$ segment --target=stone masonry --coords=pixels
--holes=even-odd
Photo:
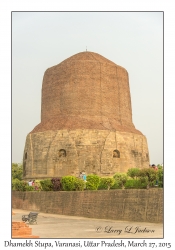
[[[110,190],[76,191],[65,191],[55,192],[53,191],[49,192],[45,191],[39,192],[32,192],[12,191],[12,205],[13,209],[19,209],[42,212],[47,213],[74,216],[79,216],[92,218],[107,219],[119,220],[124,221],[135,221],[157,223],[163,223],[163,189],[159,188],[152,188],[147,190],[145,189],[127,189],[123,190],[119,189]]]
[[[21,222],[17,221],[19,222],[12,222],[12,238],[39,238],[39,236],[33,235],[32,234],[32,228],[30,228],[25,222]]]
[[[149,166],[149,155],[146,137],[140,131],[136,129],[132,121],[132,113],[128,74],[126,70],[98,54],[91,52],[81,52],[65,60],[59,64],[46,70],[43,78],[42,91],[41,116],[41,122],[27,135],[23,158],[24,174],[25,179],[31,179],[54,177],[59,177],[67,175],[73,175],[78,176],[80,171],[84,171],[88,174],[94,173],[100,176],[111,176],[118,172],[125,172],[132,167],[144,168]]]

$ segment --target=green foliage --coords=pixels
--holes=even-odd
[[[62,187],[64,191],[72,191],[76,189],[75,183],[76,181],[76,177],[72,176],[65,176],[63,177],[62,177],[61,181]]]
[[[148,182],[148,186],[152,186],[154,185],[157,178],[157,171],[151,168],[143,168],[145,169],[141,169],[139,173],[139,177],[147,177]]]
[[[121,182],[117,181],[119,180],[114,179],[114,185],[110,187],[112,188],[110,189],[121,189],[122,187]]]
[[[132,178],[137,178],[139,175],[140,169],[138,168],[130,168],[129,170],[128,168],[127,175]]]
[[[53,191],[53,185],[50,179],[44,179],[46,180],[41,180],[40,182],[42,191]]]
[[[105,189],[109,190],[115,183],[115,182],[114,178],[108,177],[102,177],[104,178],[100,178],[100,183],[98,189]]]
[[[87,179],[86,185],[86,189],[89,190],[97,190],[100,183],[100,177],[94,174],[91,174],[87,176],[86,181]]]
[[[18,185],[20,181],[19,179],[12,179],[12,190],[16,190],[16,188]]]
[[[163,171],[163,166],[159,164],[157,165],[158,169],[162,169]]]
[[[42,186],[41,185],[40,180],[35,180],[35,186],[34,184],[35,191],[41,191],[42,190]]]
[[[146,178],[143,178],[139,179],[128,179],[125,184],[125,189],[140,189],[147,188],[147,183]]]
[[[12,163],[12,180],[15,179],[22,180],[23,176],[23,165],[22,164]]]
[[[118,184],[119,187],[124,188],[124,186],[128,178],[127,174],[123,173],[116,173],[113,177]]]
[[[35,180],[35,186],[29,186],[27,182],[22,180],[22,174],[23,170],[21,165],[12,162],[12,190],[21,191],[55,191],[59,190],[70,191],[83,191],[84,189],[91,190],[99,190],[119,189],[124,188],[128,189],[135,188],[140,189],[155,185],[157,181],[159,187],[163,187],[163,167],[160,165],[158,165],[158,171],[153,168],[143,168],[145,169],[134,168],[128,169],[128,173],[117,173],[112,177],[103,177],[101,178],[95,174],[91,174],[87,176],[86,181],[76,177],[72,176],[65,176],[61,178],[56,178],[41,180]]]
[[[85,181],[76,177],[72,176],[65,176],[61,178],[62,189],[65,191],[83,191],[85,187]]]
[[[159,187],[163,187],[163,168],[159,168],[157,171],[157,178]]]
[[[28,182],[22,180],[22,181],[18,179],[12,179],[12,190],[21,191],[35,191],[35,187],[34,186],[30,186],[29,187]]]
[[[75,180],[75,190],[78,191],[83,191],[84,190],[86,185],[85,186],[85,181],[81,179],[77,178]]]
[[[25,191],[35,191],[35,187],[33,186],[26,185],[26,187]]]
[[[13,179],[12,182],[12,190],[21,191],[26,191],[26,187],[28,186],[28,183],[24,181],[20,181],[19,179]]]

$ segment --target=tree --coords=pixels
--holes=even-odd
[[[115,183],[115,182],[114,178],[110,177],[102,177],[100,180],[99,189],[105,189],[109,190]]]
[[[145,169],[141,169],[139,173],[139,177],[142,178],[147,178],[148,186],[149,189],[149,186],[153,186],[155,181],[156,181],[157,177],[157,171],[151,168],[143,168]]]
[[[21,164],[16,163],[12,163],[12,179],[15,179],[22,180],[23,176],[23,165]]]
[[[77,188],[75,187],[76,177],[74,176],[64,176],[63,178],[62,176],[61,182],[63,190],[64,191],[73,191]]]
[[[53,185],[50,179],[43,179],[45,180],[41,180],[40,182],[42,190],[43,191],[53,191]]]
[[[116,173],[113,177],[121,188],[124,189],[124,186],[128,178],[128,176],[124,173]]]
[[[138,168],[130,168],[129,170],[128,168],[127,175],[134,179],[136,176],[136,180],[139,175],[140,169]]]
[[[87,176],[86,189],[89,190],[97,190],[100,183],[100,177],[94,174],[91,174]]]

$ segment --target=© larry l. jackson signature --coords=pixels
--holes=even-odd
[[[126,226],[124,230],[124,233],[129,233],[133,234],[140,233],[154,233],[155,231],[156,230],[149,229],[145,227],[146,228],[142,228],[138,226],[136,227],[130,226]],[[114,233],[119,235],[121,234],[123,230],[121,229],[115,229],[115,228],[111,226],[107,226],[103,228],[103,227],[100,226],[96,228],[96,232],[101,233],[99,232]]]

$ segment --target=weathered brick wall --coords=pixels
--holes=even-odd
[[[134,128],[132,121],[132,115],[130,93],[128,75],[127,71],[123,68],[96,53],[88,52],[82,52],[71,57],[59,64],[46,70],[43,80],[42,91],[41,123],[40,129],[44,130],[44,121],[48,121],[52,119],[56,121],[61,121],[58,129],[72,129],[72,126],[78,129],[82,128],[97,129],[117,129],[117,125],[130,128],[130,127]],[[40,131],[38,127],[36,131]]]
[[[39,238],[39,236],[32,235],[32,228],[31,228],[24,222],[12,222],[12,238]]]
[[[24,160],[24,179],[39,179],[53,177],[59,177],[69,175],[73,175],[78,177],[80,172],[84,170],[88,174],[96,174],[100,176],[112,176],[118,172],[127,172],[128,169],[136,167],[140,168],[149,167],[149,157],[147,143],[145,136],[142,135],[124,132],[103,130],[75,130],[58,130],[54,131],[50,130],[48,131],[29,134],[26,141],[24,156],[24,159],[27,152],[27,159]],[[66,157],[59,157],[59,149],[64,149],[66,153]],[[117,149],[120,153],[120,158],[113,157],[113,151]]]
[[[12,191],[12,207],[14,208],[35,211],[39,211],[47,213],[52,213],[64,215],[76,216],[80,216],[94,218],[109,219],[129,221],[141,221],[158,223],[159,222],[163,222],[163,189],[138,190],[131,190],[87,191],[75,191],[63,192],[65,191],[57,192],[24,192]]]
[[[98,54],[90,52],[82,52],[71,57],[59,64],[46,70],[43,80],[42,91],[41,118],[41,123],[35,127],[32,133],[44,131],[50,129],[94,129],[113,130],[131,132],[141,134],[141,132],[135,129],[132,120],[132,113],[130,92],[128,74],[126,70]]]

